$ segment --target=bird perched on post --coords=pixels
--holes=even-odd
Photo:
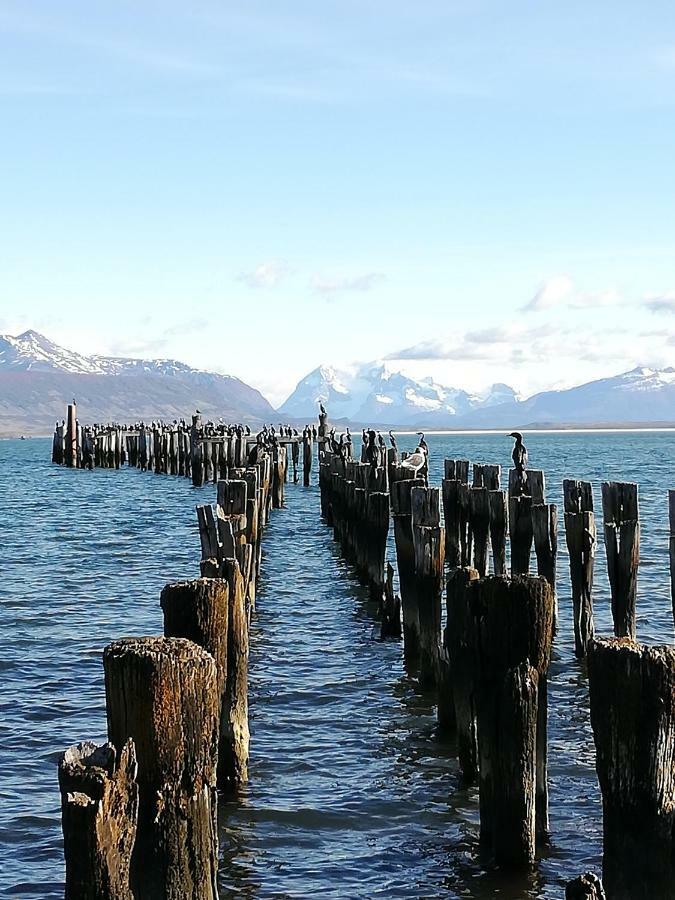
[[[412,470],[415,476],[422,474],[426,479],[428,471],[428,448],[423,433],[418,433],[420,440],[416,449],[412,454],[402,461],[400,465],[405,468]]]
[[[518,481],[520,485],[520,493],[523,493],[526,485],[526,477],[525,473],[528,462],[528,453],[523,441],[523,435],[517,432],[512,432],[509,436],[515,439],[512,455],[513,464],[517,474]]]
[[[394,450],[398,450],[397,445],[396,439],[391,429],[388,433],[391,445],[391,446]]]

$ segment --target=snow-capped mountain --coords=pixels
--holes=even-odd
[[[506,403],[473,412],[470,417],[470,424],[476,427],[488,427],[571,424],[610,424],[675,423],[675,368],[652,369],[645,367],[638,367],[630,371],[563,390],[541,392],[524,401]]]
[[[366,422],[377,424],[444,426],[455,418],[469,413],[473,410],[516,400],[517,396],[513,389],[503,384],[495,384],[483,395],[471,394],[463,390],[444,386],[430,378],[414,379],[405,375],[386,364],[374,362],[359,367],[353,371],[339,370],[329,366],[320,366],[303,379],[279,410],[279,414],[308,419],[315,417],[319,401],[325,405],[332,419],[345,418],[355,422]]]
[[[207,416],[254,423],[273,420],[275,410],[260,393],[235,377],[198,370],[176,360],[156,359],[145,360],[82,355],[59,346],[32,329],[18,336],[0,335],[0,433],[47,433],[56,420],[63,417],[67,403],[75,396],[86,421],[168,418],[187,416],[197,407]]]

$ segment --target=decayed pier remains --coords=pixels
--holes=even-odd
[[[241,426],[203,424],[198,414],[187,424],[81,427],[70,407],[67,421],[55,429],[53,462],[82,468],[134,466],[144,470],[189,477],[196,486],[217,483],[216,505],[197,505],[202,560],[199,580],[167,585],[161,595],[164,635],[115,641],[104,652],[109,743],[100,748],[86,743],[68,749],[59,763],[69,897],[215,897],[217,862],[214,810],[218,790],[231,790],[248,776],[247,678],[249,621],[254,608],[262,536],[272,510],[282,506],[290,467],[296,481],[301,458],[305,485],[310,481],[313,447],[318,447],[320,513],[380,611],[383,637],[402,637],[405,661],[425,688],[436,692],[439,724],[455,737],[463,780],[479,784],[481,845],[500,868],[531,867],[549,833],[547,753],[548,671],[556,632],[558,602],[572,605],[575,654],[588,670],[591,715],[603,809],[605,888],[592,872],[570,880],[565,894],[573,897],[674,898],[675,752],[675,651],[672,646],[649,647],[636,640],[636,615],[640,528],[637,484],[610,482],[602,484],[602,517],[614,636],[595,636],[592,599],[598,536],[591,483],[569,478],[562,484],[563,516],[547,498],[544,472],[526,467],[522,437],[515,434],[514,465],[503,488],[501,466],[446,458],[441,485],[428,485],[428,448],[423,438],[413,454],[400,453],[393,435],[389,447],[376,431],[365,429],[358,449],[349,431],[337,440],[323,409],[317,427],[265,429],[254,436]],[[563,525],[571,582],[571,597],[556,596],[559,520]],[[670,571],[674,574],[675,491],[669,493]],[[177,713],[167,718],[167,702]]]

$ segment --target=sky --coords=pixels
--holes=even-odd
[[[78,352],[176,358],[201,368],[236,374],[278,404],[305,374],[321,363],[339,366],[382,358],[409,374],[472,390],[503,381],[525,394],[611,375],[636,366],[675,366],[675,6],[666,2],[494,2],[490,0],[332,0],[210,1],[0,0],[0,332],[15,334],[32,327]]]

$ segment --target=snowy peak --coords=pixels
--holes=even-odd
[[[386,363],[374,361],[362,365],[353,371],[340,370],[324,365],[320,366],[303,379],[279,410],[280,414],[309,419],[315,415],[318,403],[323,402],[333,419],[347,418],[354,421],[381,424],[414,425],[423,423],[427,425],[442,424],[477,407],[506,402],[517,397],[514,390],[505,385],[493,385],[485,396],[476,397],[463,390],[439,384],[430,377],[415,379],[405,375]]]
[[[37,331],[29,330],[17,336],[0,335],[0,370],[29,371],[51,371],[55,370],[77,374],[101,374],[101,370],[88,358],[59,346]]]

